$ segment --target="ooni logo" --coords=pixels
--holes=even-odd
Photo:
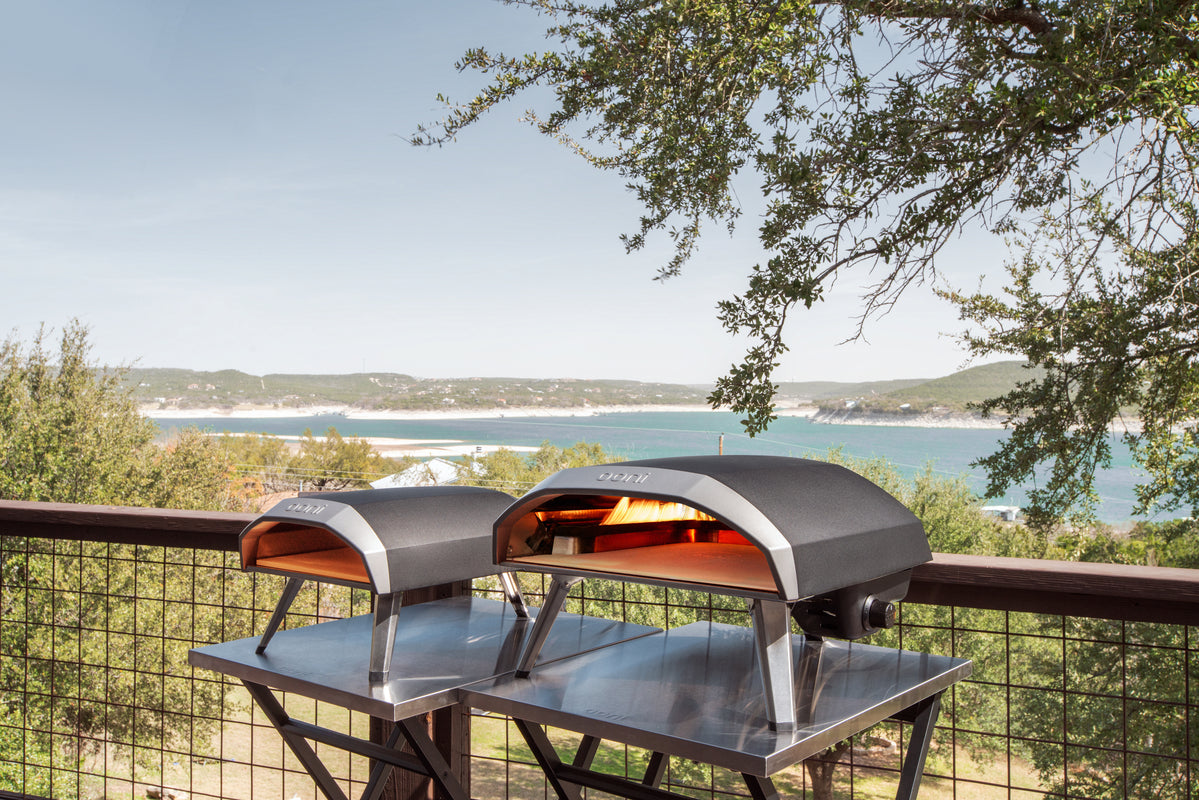
[[[315,515],[323,511],[328,506],[325,504],[293,503],[287,506],[285,510],[291,512],[300,514]]]
[[[628,484],[644,484],[652,473],[622,472],[604,472],[597,476],[596,480],[600,482],[625,483]]]

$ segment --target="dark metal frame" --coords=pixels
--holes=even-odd
[[[392,771],[397,767],[429,778],[451,800],[469,800],[469,795],[426,731],[419,716],[397,721],[387,741],[382,745],[309,723],[292,719],[267,686],[242,679],[243,685],[328,800],[349,800],[307,741],[315,741],[370,758],[374,760],[369,779],[361,796],[362,800],[378,800]],[[401,736],[416,754],[410,755],[399,750]]]
[[[560,800],[581,800],[579,787],[595,789],[632,800],[689,800],[688,796],[658,788],[665,774],[668,755],[659,751],[652,752],[644,777],[638,781],[589,769],[603,738],[584,734],[571,764],[564,763],[540,725],[519,719],[513,720]],[[943,693],[939,692],[889,717],[913,724],[896,794],[897,800],[916,800]],[[771,778],[740,772],[752,800],[778,800],[779,795]]]

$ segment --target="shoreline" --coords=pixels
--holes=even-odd
[[[639,405],[490,409],[378,410],[359,409],[346,405],[324,405],[292,408],[262,407],[183,409],[162,409],[146,406],[139,409],[142,416],[152,419],[185,420],[241,419],[293,419],[323,416],[339,416],[351,420],[409,421],[430,420],[461,420],[595,417],[600,415],[628,413],[729,413],[724,409],[713,409],[705,405]],[[774,413],[780,418],[805,418],[815,424],[830,425],[869,425],[891,427],[974,429],[1003,429],[1003,423],[959,412],[914,414],[908,415],[872,413],[826,413],[810,403],[778,407]]]
[[[138,410],[145,419],[177,421],[233,419],[300,419],[324,416],[338,416],[350,420],[406,421],[437,420],[466,420],[593,417],[610,414],[635,413],[729,413],[725,410],[696,405],[639,405],[490,409],[378,410],[357,409],[346,405],[324,405],[293,408],[261,407],[182,409],[162,409],[155,406],[142,406]],[[1001,421],[956,411],[912,413],[829,411],[810,404],[798,404],[774,409],[778,418],[804,418],[817,425],[898,427],[936,429],[981,430],[1003,430],[1011,427]],[[1137,433],[1141,429],[1136,420],[1117,420],[1111,424],[1112,434]]]
[[[194,409],[163,409],[147,406],[139,407],[139,413],[144,417],[152,419],[208,419],[302,418],[321,416],[341,416],[351,420],[377,420],[394,421],[460,419],[483,419],[549,417],[587,417],[613,413],[680,412],[713,412],[706,405],[649,405],[488,409],[384,410],[368,410],[339,405],[323,405],[296,408],[252,407],[229,409],[216,408]]]

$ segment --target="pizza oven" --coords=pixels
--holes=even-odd
[[[275,610],[259,642],[257,652],[263,654],[305,581],[313,580],[369,589],[375,597],[375,621],[371,640],[370,681],[379,682],[387,680],[403,591],[412,589],[467,580],[498,573],[505,592],[520,617],[529,616],[514,578],[491,559],[493,521],[514,499],[505,493],[475,487],[435,486],[320,493],[284,500],[256,519],[240,534],[239,545],[243,570],[282,575],[288,579]]]
[[[895,623],[895,603],[906,594],[912,568],[932,558],[920,521],[895,498],[870,481],[841,466],[813,460],[768,456],[696,456],[645,460],[563,470],[545,480],[503,512],[494,525],[494,563],[508,569],[548,573],[555,577],[524,653],[518,674],[529,675],[547,631],[573,583],[585,578],[606,578],[746,597],[749,603],[772,724],[781,729],[794,725],[794,704],[789,621],[793,618],[811,642],[826,636],[855,639]]]

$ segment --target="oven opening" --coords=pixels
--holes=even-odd
[[[507,559],[510,563],[611,575],[771,593],[778,591],[766,558],[753,543],[721,521],[683,503],[625,496],[558,496],[529,511],[510,528]]]
[[[362,557],[339,537],[323,528],[283,522],[265,521],[250,531],[242,538],[243,562],[246,569],[254,569],[318,580],[322,578],[370,586],[370,580]]]

